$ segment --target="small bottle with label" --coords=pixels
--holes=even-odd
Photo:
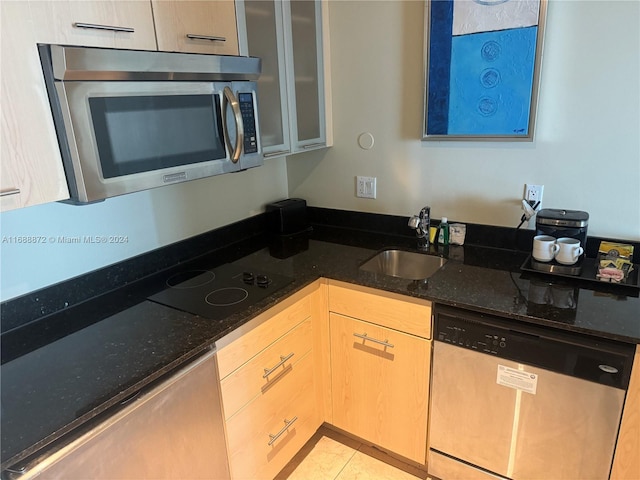
[[[449,245],[449,226],[447,217],[442,217],[439,227],[438,243],[442,245]]]

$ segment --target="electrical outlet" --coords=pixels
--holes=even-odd
[[[376,189],[376,177],[372,177],[356,176],[356,196],[362,198],[368,198],[375,199],[377,194]]]
[[[533,206],[538,203],[536,210],[540,210],[543,196],[544,185],[525,184],[525,189],[523,199],[529,203],[529,205]]]

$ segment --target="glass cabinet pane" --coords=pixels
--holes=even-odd
[[[262,72],[258,81],[258,95],[262,148],[273,146],[287,145],[288,150],[288,135],[287,110],[283,108],[283,100],[284,94],[280,86],[285,84],[281,76],[282,66],[281,52],[283,52],[282,41],[279,37],[282,31],[278,27],[281,23],[282,12],[276,9],[278,2],[254,0],[248,0],[244,2],[248,49],[249,55],[262,58]]]
[[[304,0],[292,0],[290,4],[294,76],[297,124],[297,142],[304,142],[310,140],[322,141],[321,116],[320,110],[322,99],[320,98],[319,69],[318,57],[320,53],[318,46],[318,12],[317,7],[319,2]]]

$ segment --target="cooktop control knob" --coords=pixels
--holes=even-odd
[[[242,277],[244,283],[250,285],[252,285],[254,282],[254,274],[251,272],[245,271],[247,272],[243,272]]]
[[[256,277],[256,283],[259,287],[264,288],[268,287],[268,286],[271,282],[268,276],[262,274],[258,274]]]

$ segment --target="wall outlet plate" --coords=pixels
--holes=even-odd
[[[526,201],[532,206],[539,202],[535,210],[539,210],[541,208],[541,204],[543,196],[544,185],[525,184],[525,188],[523,198]]]

